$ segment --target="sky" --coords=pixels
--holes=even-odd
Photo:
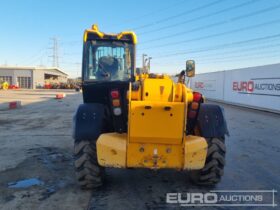
[[[277,63],[280,63],[280,0],[143,0],[139,1],[125,0],[114,1],[110,0],[105,1],[89,0],[0,0],[0,65],[17,66],[52,66],[53,40],[54,36],[58,41],[59,67],[71,77],[81,76],[82,44],[83,31],[93,24],[98,24],[100,31],[109,33],[116,33],[126,30],[133,30],[138,36],[137,55],[137,66],[142,67],[141,55],[144,53],[151,57],[151,72],[174,74],[185,68],[185,61],[193,58],[196,62],[196,72],[201,73]]]

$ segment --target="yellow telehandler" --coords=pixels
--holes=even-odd
[[[0,89],[7,90],[8,90],[9,86],[9,83],[5,81],[4,82],[0,81]]]
[[[116,34],[107,34],[99,31],[97,25],[93,25],[91,29],[84,31],[83,44],[82,81],[83,103],[78,108],[74,118],[73,136],[74,140],[75,169],[80,186],[85,189],[100,187],[104,181],[104,172],[105,167],[128,168],[138,168],[161,169],[165,168],[190,171],[190,176],[195,183],[203,185],[213,185],[219,182],[222,176],[225,163],[225,154],[226,150],[224,141],[228,131],[222,108],[216,105],[203,103],[204,99],[201,94],[192,90],[185,85],[185,76],[192,78],[195,74],[195,62],[191,60],[186,62],[186,69],[180,73],[179,78],[176,84],[168,75],[146,73],[137,75],[135,69],[135,49],[137,38],[134,32],[127,31]]]

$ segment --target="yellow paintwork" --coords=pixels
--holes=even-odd
[[[138,167],[158,169],[159,168],[171,168],[189,170],[203,168],[207,154],[207,143],[204,138],[197,136],[185,136],[185,131],[187,119],[186,115],[189,102],[193,101],[193,91],[181,83],[174,83],[167,75],[154,75],[151,79],[148,74],[143,74],[138,76],[136,82],[139,82],[139,89],[133,91],[131,82],[127,94],[129,110],[128,119],[128,133],[124,134],[110,133],[101,135],[97,142],[97,149],[98,161],[100,165],[110,167]]]
[[[97,141],[96,145],[97,147],[97,152],[98,162],[101,166],[112,167],[122,168],[126,167],[126,156],[127,138],[127,134],[109,133],[105,133],[107,134],[101,134]]]
[[[132,90],[131,93],[131,100],[141,100],[141,91],[142,93],[141,89],[137,89],[139,90]]]
[[[180,144],[164,144],[156,143],[158,144],[146,143],[136,143],[128,142],[126,134],[110,133],[100,135],[97,141],[97,152],[98,162],[101,166],[123,168],[127,167],[144,168],[150,168],[154,169],[167,168],[190,170],[203,168],[206,159],[207,151],[207,143],[204,138],[196,136],[185,136],[184,141]]]
[[[128,124],[127,133],[122,134],[116,133],[109,133],[101,134],[96,142],[98,163],[102,166],[124,168],[129,167],[158,169],[163,168],[186,169],[184,170],[200,169],[204,167],[207,154],[207,142],[204,138],[197,136],[185,136],[185,131],[187,120],[187,111],[189,103],[193,101],[193,91],[181,82],[175,83],[169,76],[162,74],[152,74],[144,73],[135,76],[135,81],[139,87],[137,90],[132,88],[132,83],[129,84],[129,89],[127,93],[128,105]],[[112,36],[116,39],[121,40],[127,38],[131,39],[133,44],[137,44],[137,38],[134,32],[129,31],[125,31],[118,34],[107,34],[100,32],[97,25],[93,25],[91,29],[85,30],[83,40],[87,42],[89,33],[94,33],[101,39]],[[111,104],[115,106],[120,106],[120,101],[114,99]]]
[[[92,26],[92,30],[97,31],[99,31],[99,28],[97,24],[93,24]]]
[[[142,89],[140,85],[139,88],[137,90],[133,90],[132,88],[132,84],[130,82],[130,87],[131,87],[129,91],[130,91],[131,94],[129,95],[131,96],[130,100],[141,100],[142,94]],[[139,81],[138,82],[139,84]]]
[[[183,169],[193,170],[196,169],[200,169],[204,167],[205,162],[207,155],[207,148],[208,146],[206,141],[205,138],[197,136],[192,136],[190,135],[185,137],[184,142],[185,146],[184,147],[184,155],[185,153],[184,160],[184,165]]]
[[[148,78],[150,76],[146,73],[143,73],[139,75],[139,80],[143,81],[143,80]]]
[[[163,168],[171,168],[182,169],[184,157],[183,155],[183,151],[182,144],[177,145],[171,144],[153,144],[145,143],[147,144],[133,143],[129,143],[128,145],[127,158],[127,167],[150,168],[156,169]]]
[[[139,101],[131,101],[130,105],[129,118],[129,142],[153,143],[174,144],[181,144],[183,139],[184,111],[184,103],[174,102],[161,102]],[[166,107],[170,108],[170,110],[165,110]]]
[[[8,90],[9,86],[9,83],[7,82],[3,82],[2,85],[2,89],[4,90]]]
[[[183,101],[186,101],[184,102],[189,103],[193,101],[193,90],[189,88],[187,88],[184,84],[183,86]]]
[[[174,96],[174,101],[177,102],[182,102],[183,98],[183,87],[184,85],[180,83],[176,83],[174,89],[175,87]]]
[[[107,34],[105,34],[102,32],[100,32],[98,26],[95,24],[93,24],[91,29],[86,29],[84,33],[83,40],[85,43],[87,40],[88,34],[91,33],[97,34],[100,37],[98,38],[102,38]],[[123,36],[130,35],[132,39],[133,44],[137,45],[137,37],[135,33],[131,31],[126,31],[122,32],[118,34],[110,34],[111,36],[115,36],[118,40],[122,39]]]
[[[84,39],[83,39],[85,43],[87,40],[88,33],[93,33],[97,34],[100,38],[103,38],[104,37],[104,33],[100,32],[98,26],[96,24],[92,25],[92,28],[90,29],[85,30],[84,35]]]
[[[129,105],[132,97],[132,83],[129,83],[129,90],[127,92],[127,97],[128,103]]]
[[[173,101],[173,81],[170,79],[152,79],[148,78],[143,80],[143,92],[142,99],[145,101]]]
[[[135,33],[131,31],[126,31],[122,32],[117,35],[117,39],[121,39],[122,37],[126,35],[130,35],[132,38],[133,44],[137,44],[137,37]]]

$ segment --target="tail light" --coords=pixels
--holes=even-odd
[[[118,90],[113,90],[112,89],[111,94],[112,99],[119,99],[119,97],[120,95]]]
[[[113,98],[112,103],[114,107],[119,107],[120,105],[120,100],[118,99],[114,99]]]
[[[122,112],[121,107],[120,98],[120,94],[118,90],[112,90],[110,94],[111,94],[113,109],[113,111],[114,115],[118,116],[121,115]]]
[[[121,115],[122,112],[120,107],[114,107],[113,109],[114,115],[118,116]]]

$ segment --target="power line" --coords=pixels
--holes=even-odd
[[[276,5],[276,6],[269,7],[265,9],[260,10],[250,13],[232,18],[228,20],[224,21],[220,21],[209,25],[209,24],[199,27],[189,30],[158,38],[149,40],[145,42],[141,43],[142,44],[147,44],[147,43],[161,40],[169,38],[174,36],[178,36],[185,35],[185,33],[193,32],[206,29],[206,28],[210,28],[228,23],[249,17],[260,14],[277,9],[280,7],[280,5]],[[139,35],[162,30],[168,28],[175,27],[182,24],[189,22],[191,22],[205,18],[215,15],[232,10],[238,8],[239,8],[255,3],[260,0],[250,0],[250,1],[240,4],[212,13],[195,18],[175,24],[166,26],[158,29],[146,32],[140,33],[137,34]],[[72,41],[68,42],[64,42],[64,44],[67,44],[72,45],[76,43],[80,43],[80,41]]]
[[[168,28],[175,27],[182,24],[189,22],[191,22],[205,18],[219,14],[225,12],[235,9],[243,7],[257,2],[261,0],[250,0],[250,1],[243,3],[224,9],[215,12],[185,21],[179,23],[174,25],[174,24],[163,27],[155,30],[139,33],[137,34],[139,35],[162,30]],[[131,30],[136,30],[157,24],[179,17],[183,15],[190,14],[193,12],[212,6],[219,3],[223,2],[225,0],[218,0],[216,1],[208,4],[189,10],[186,11],[177,15],[174,15],[167,18],[162,19],[153,23],[151,23],[134,28]],[[141,43],[142,44],[167,38],[177,35],[184,35],[180,33],[176,33],[176,34],[171,35],[157,39],[148,40],[148,41]],[[63,42],[63,44],[71,45],[79,43],[81,43],[81,41],[70,41],[68,42]],[[206,28],[210,26],[208,25],[206,26],[200,27],[196,29],[194,29],[194,31],[200,29]],[[218,25],[229,22],[224,20],[221,24],[220,22],[216,23]],[[186,31],[184,32],[188,32],[190,31]],[[235,17],[238,18],[240,17]]]
[[[244,18],[249,17],[273,10],[278,9],[280,5],[276,5],[265,9],[260,10],[247,14],[235,17],[225,21],[216,22],[216,23],[195,28],[194,29],[181,32],[155,39],[149,40],[145,42],[144,42],[140,44],[145,44],[150,42],[162,40],[168,38],[175,36],[178,36],[185,35],[184,33],[192,32],[201,30],[225,24],[231,22],[239,20]],[[151,31],[140,33],[137,34],[139,35],[162,30],[168,28],[175,27],[182,24],[189,22],[191,22],[205,18],[225,12],[227,12],[234,9],[243,7],[257,2],[261,0],[250,0],[250,1],[240,4],[224,9],[205,15],[185,21],[178,23],[174,25],[170,25]],[[77,43],[81,43],[81,41],[72,41],[68,42],[64,42],[64,44],[67,44],[72,45]],[[165,21],[169,18],[166,18],[156,22],[158,23],[162,21]],[[176,14],[175,16],[171,16],[171,18],[177,16]],[[183,13],[179,14],[180,17]],[[150,25],[152,24],[147,24]]]
[[[203,64],[216,63],[221,63],[237,61],[238,60],[238,61],[242,60],[255,59],[253,60],[260,59],[267,59],[267,57],[265,57],[264,58],[263,53],[259,53],[254,55],[259,55],[261,56],[254,56],[252,55],[251,57],[250,55],[246,56],[241,56],[237,57],[236,55],[236,58],[240,58],[241,59],[231,59],[221,60],[217,60],[213,62],[199,62],[199,64]],[[279,54],[280,52],[278,52],[272,51],[274,52],[270,52],[274,55],[270,55],[269,58],[271,58],[278,57],[279,59]],[[276,55],[273,54],[276,53]]]
[[[169,45],[173,45],[172,46],[180,44],[189,42],[198,41],[211,38],[225,35],[239,32],[244,31],[250,30],[252,29],[261,27],[266,26],[273,24],[276,24],[280,22],[280,19],[276,19],[276,20],[269,21],[264,23],[257,24],[250,26],[248,26],[232,30],[226,31],[227,32],[217,33],[200,37],[186,40],[174,42],[170,42],[165,44],[154,46],[153,45],[153,49],[156,48],[164,47]],[[150,47],[148,48],[142,48],[141,50],[151,49],[150,48]]]
[[[147,44],[147,43],[161,40],[166,39],[171,37],[185,35],[185,33],[195,32],[196,31],[203,30],[207,28],[210,28],[226,24],[230,22],[238,21],[239,20],[257,15],[274,10],[275,10],[280,8],[280,4],[278,5],[264,9],[253,12],[243,15],[234,17],[227,20],[219,21],[215,23],[202,26],[198,27],[192,29],[177,33],[166,36],[160,37],[156,39],[152,39],[142,43],[140,44]]]
[[[241,54],[245,52],[249,52],[252,51],[254,52],[249,54],[253,54],[257,51],[259,51],[261,50],[275,48],[280,46],[280,42],[279,44],[275,44],[265,45],[249,48],[235,50],[227,52],[214,53],[206,55],[202,55],[193,57],[194,56],[188,56],[192,58],[190,59],[198,60],[203,59],[203,62],[205,59],[203,58],[209,58],[205,60],[210,60],[217,59],[217,56],[220,55],[224,56],[225,55],[238,54],[238,56],[243,56],[239,54]],[[167,64],[160,62],[162,63],[160,64],[166,64],[164,65],[169,64],[173,65],[179,62],[177,62],[173,60],[170,63],[170,60]],[[262,51],[263,55],[264,54],[268,52]],[[229,58],[236,57],[234,56],[229,56]],[[221,57],[223,58],[227,58],[225,57]],[[219,59],[221,59],[221,58],[220,56]],[[275,50],[272,51],[275,52]],[[194,54],[196,54],[195,52]]]
[[[41,50],[38,54],[23,62],[23,64],[28,65],[29,65],[37,61],[42,58],[42,57],[44,54],[44,50]]]
[[[79,64],[80,66],[81,62],[70,62],[64,61],[60,63],[65,64],[77,64],[75,65]]]
[[[46,56],[47,53],[46,48],[43,52],[42,50],[40,54],[36,54],[38,55],[32,58],[34,59],[30,60],[28,61],[30,62],[26,63],[26,65],[30,65],[33,64],[38,61],[41,61],[41,66],[42,64],[42,60],[44,56]]]
[[[60,44],[65,45],[78,45],[76,44],[82,45],[83,43],[84,42],[80,40],[78,41],[65,41]]]
[[[158,56],[159,57],[153,56],[154,59],[159,58],[170,57],[178,55],[182,55],[190,53],[200,52],[204,52],[209,51],[220,49],[230,47],[237,45],[247,44],[252,42],[256,42],[264,40],[274,39],[280,37],[280,34],[277,34],[273,35],[262,37],[246,40],[235,42],[228,43],[219,45],[211,46],[206,48],[202,48],[188,51],[174,53],[162,55]]]
[[[80,55],[82,55],[82,52],[77,53],[79,52],[72,52],[70,53],[65,53],[62,55],[67,56]]]
[[[266,52],[266,56],[264,56],[264,52],[255,53],[251,54],[237,56],[229,57],[225,59],[213,59],[206,61],[208,60],[198,60],[196,63],[199,65],[211,64],[215,63],[224,64],[224,63],[240,61],[244,60],[248,61],[249,60],[254,60],[254,64],[256,60],[271,58],[278,58],[279,60],[279,51],[269,51],[271,52]],[[175,62],[174,64],[170,63],[167,63],[170,65],[175,65]],[[160,64],[162,64],[161,62]],[[232,59],[233,58],[235,59]]]
[[[280,44],[272,44],[268,45],[264,45],[256,47],[243,49],[240,49],[228,52],[223,52],[219,53],[211,54],[204,56],[206,55],[204,55],[200,57],[207,58],[219,55],[227,55],[234,54],[238,53],[238,54],[246,52],[254,51],[255,52],[259,50],[269,49],[279,47],[280,45]]]
[[[187,14],[190,14],[198,11],[212,6],[220,3],[224,2],[224,0],[216,0],[216,1],[209,3],[203,5],[183,12],[176,15],[170,16],[166,18],[164,18],[160,20],[156,21],[152,23],[147,24],[137,27],[131,29],[133,30],[138,30],[148,27],[153,26],[160,23],[168,21],[172,19],[173,19],[183,16]]]
[[[148,31],[140,33],[137,35],[141,35],[149,33],[156,32],[166,29],[171,28],[173,28],[183,24],[200,20],[206,18],[216,15],[233,10],[239,8],[241,8],[247,6],[251,4],[253,4],[259,1],[260,0],[250,0],[250,1],[243,3],[224,9],[211,13],[194,18],[184,21],[180,22],[176,24],[172,24],[156,29],[155,29]]]
[[[47,46],[42,48],[41,49],[28,58],[22,59],[18,62],[20,63],[24,63],[23,64],[29,65],[30,62],[31,64],[31,61],[37,60],[40,55],[41,57],[41,54],[46,52]]]
[[[241,54],[233,56],[227,56],[219,58],[209,59],[203,59],[200,61],[214,61],[216,60],[221,61],[230,59],[235,58],[246,57],[255,55],[259,55],[261,54],[265,57],[264,55],[274,53],[279,53],[280,51],[274,51],[276,50],[270,51],[272,50],[266,52],[266,51],[257,52],[253,53]]]
[[[182,5],[180,4],[187,2],[184,0],[177,2],[166,7],[160,8],[156,10],[150,12],[137,17],[133,17],[129,19],[123,21],[128,22],[133,22],[133,21],[141,19],[146,17],[151,16],[157,13],[159,13],[163,11],[168,10],[171,8],[176,7],[179,5]]]

